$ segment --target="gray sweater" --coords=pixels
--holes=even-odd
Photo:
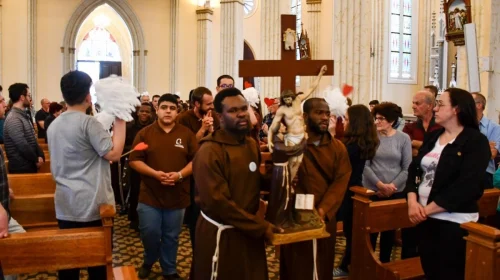
[[[372,161],[367,160],[363,174],[363,186],[369,189],[376,191],[379,189],[375,185],[380,181],[385,184],[394,183],[397,189],[397,193],[403,191],[405,187],[408,174],[408,169],[412,159],[412,152],[411,141],[408,135],[397,130],[395,135],[388,137],[379,135],[380,144]]]

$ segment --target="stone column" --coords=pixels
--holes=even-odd
[[[281,46],[280,23],[280,1],[260,1],[261,9],[261,59],[264,60],[281,60]],[[261,82],[259,89],[261,100],[263,114],[267,114],[267,108],[264,104],[263,101],[265,97],[271,98],[280,97],[280,77],[274,77],[264,78],[259,78]]]
[[[305,30],[306,30],[309,37],[310,43],[310,47],[311,59],[319,59],[320,32],[321,26],[320,22],[321,18],[321,6],[322,0],[306,0],[307,8],[307,14],[308,24],[304,26]],[[317,78],[315,77],[308,77],[308,86]],[[311,96],[315,97],[319,97],[318,95],[319,89],[316,89]]]
[[[75,56],[76,48],[72,47],[73,48],[69,48],[69,52],[70,66],[70,70],[72,71],[76,70],[76,60]]]
[[[496,46],[490,44],[493,37],[495,32],[498,32],[498,28],[492,28],[495,19],[494,11],[497,10],[496,5],[500,4],[500,0],[471,0],[472,14],[472,21],[476,26],[477,45],[478,55],[478,59],[482,57],[491,57],[491,48]],[[457,46],[457,87],[469,90],[468,68],[466,46]],[[489,73],[485,71],[486,72],[480,72],[480,84],[482,93],[487,97],[494,97],[488,93],[490,78]]]
[[[221,10],[221,66],[220,73],[221,75],[225,74],[230,75],[235,79],[235,87],[242,89],[243,88],[242,79],[238,77],[239,67],[239,60],[243,60],[243,53],[244,43],[243,34],[244,4],[243,0],[220,0]]]
[[[27,34],[28,38],[28,78],[27,83],[30,88],[31,93],[33,97],[33,103],[38,105],[38,98],[36,90],[36,58],[37,50],[36,46],[37,40],[37,0],[28,0],[28,30]]]
[[[138,78],[138,83],[139,85],[138,90],[142,92],[147,91],[147,79],[146,70],[147,58],[148,50],[142,50],[144,51],[139,51],[139,55],[138,60],[139,58],[139,68],[140,74]]]
[[[178,51],[177,47],[178,45],[178,32],[179,24],[180,0],[171,0],[170,3],[170,86],[170,91],[173,95],[176,92],[177,88]]]
[[[334,40],[333,49],[335,64],[334,86],[340,86],[345,83],[354,86],[353,99],[353,104],[360,103],[368,104],[369,100],[374,99],[380,99],[382,90],[383,72],[383,45],[384,47],[383,35],[387,30],[382,23],[385,16],[385,0],[375,0],[367,2],[362,0],[336,0],[334,3]]]
[[[210,68],[212,64],[211,60],[212,42],[212,24],[213,10],[209,8],[201,8],[196,11],[197,17],[197,69],[197,82],[196,86],[202,86],[208,88],[211,82],[211,73]]]
[[[500,101],[500,60],[499,62],[500,54],[500,0],[492,0],[491,10],[491,24],[490,43],[489,41],[490,49],[489,56],[493,58],[492,68],[490,72],[486,73],[489,81],[489,84],[487,88],[482,87],[483,93],[488,93],[487,112],[487,117],[496,122],[499,121]]]
[[[139,92],[140,91],[139,78],[140,74],[139,73],[140,66],[139,68],[139,50],[133,50],[133,84],[136,88]]]

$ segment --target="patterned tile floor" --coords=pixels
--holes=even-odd
[[[126,215],[118,216],[115,220],[113,241],[114,239],[113,260],[113,266],[133,265],[138,269],[142,264],[142,260],[143,248],[138,233],[129,229],[129,223]],[[177,259],[177,267],[179,275],[185,279],[188,278],[190,268],[192,251],[190,242],[188,229],[184,226],[179,241],[179,247]],[[269,280],[279,280],[279,262],[275,256],[274,247],[270,246],[267,249],[267,255],[269,275]],[[57,280],[57,272],[44,272],[25,275],[20,276],[20,280]],[[337,238],[335,265],[336,267],[340,261],[345,247],[345,239],[342,237]],[[158,261],[153,267],[152,272],[149,279],[163,279],[161,275],[161,269]],[[87,279],[88,277],[86,270],[82,270],[80,279]],[[393,256],[400,256],[400,247],[395,247],[395,251],[393,252]]]

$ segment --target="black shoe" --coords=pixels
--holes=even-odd
[[[139,231],[139,228],[138,221],[131,221],[129,227],[131,229],[137,231]]]
[[[176,273],[174,274],[169,275],[165,275],[162,277],[166,280],[184,280]]]
[[[143,264],[139,270],[138,275],[138,276],[140,279],[144,279],[148,278],[149,274],[150,275],[152,267],[148,267],[144,265]]]

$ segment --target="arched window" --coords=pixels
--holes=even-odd
[[[291,0],[291,14],[292,14],[296,15],[296,26],[297,38],[298,38],[302,28],[302,17],[301,13],[302,9],[302,1],[300,0]],[[300,60],[300,49],[296,47],[296,56],[297,60]],[[300,86],[300,76],[296,76],[296,86]]]
[[[95,27],[85,36],[79,50],[78,55],[78,60],[108,61],[121,61],[120,51],[115,39],[113,37],[105,28],[99,27]]]
[[[389,78],[389,82],[398,83],[408,83],[413,84],[417,82],[417,67],[418,59],[417,55],[418,51],[417,33],[418,27],[418,1],[408,0],[391,0],[390,8],[389,27],[389,60],[388,64]]]

